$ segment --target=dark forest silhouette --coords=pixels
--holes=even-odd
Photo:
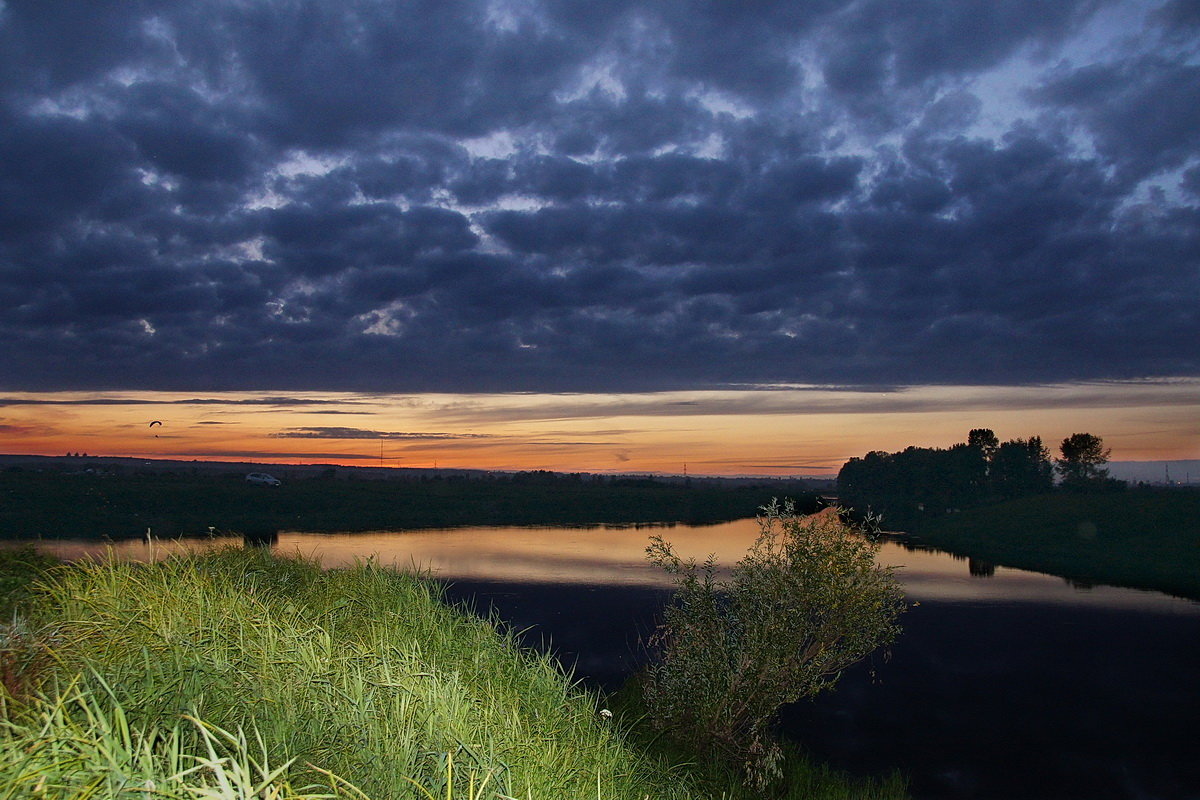
[[[991,429],[971,429],[966,442],[956,444],[947,449],[911,446],[896,453],[874,451],[861,458],[854,457],[843,466],[836,480],[841,503],[862,512],[886,513],[892,521],[908,526],[922,520],[981,505],[1059,491],[1108,491],[1123,488],[1125,483],[1110,478],[1104,466],[1109,456],[1100,438],[1083,432],[1065,438],[1060,446],[1061,457],[1054,460],[1039,435],[1001,442]],[[1056,472],[1062,478],[1056,488]]]
[[[248,484],[242,472],[223,474],[138,474],[36,472],[19,469],[0,471],[0,497],[20,499],[0,507],[0,539],[69,538],[144,538],[148,529],[158,538],[206,536],[213,532],[241,534],[254,541],[269,541],[276,531],[358,531],[482,525],[572,525],[669,523],[709,524],[752,516],[775,496],[793,496],[803,510],[817,510],[817,498],[802,480],[764,480],[760,482],[707,479],[670,481],[641,477],[554,473],[541,471],[475,476],[414,473],[403,479],[380,480],[340,479],[332,468],[322,472],[299,473],[294,478],[284,469],[281,487]]]

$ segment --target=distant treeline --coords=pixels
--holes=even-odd
[[[304,479],[286,480],[278,487],[248,484],[243,473],[223,475],[193,474],[70,474],[13,469],[0,473],[0,539],[64,538],[134,538],[144,536],[148,527],[156,537],[203,536],[210,532],[254,534],[281,530],[318,531],[352,531],[484,525],[567,525],[659,523],[712,523],[753,516],[774,497],[793,497],[801,508],[816,509],[817,500],[800,481],[766,481],[758,485],[743,485],[533,472],[470,478],[426,476],[416,480],[350,480],[335,478],[333,471]]]
[[[867,510],[888,515],[891,523],[910,525],[928,518],[976,506],[1054,491],[1056,471],[1062,479],[1061,488],[1074,491],[1104,491],[1122,488],[1124,483],[1110,479],[1103,467],[1108,455],[1099,438],[1088,434],[1075,434],[1061,443],[1062,458],[1055,461],[1039,436],[1000,442],[992,430],[973,429],[966,440],[947,449],[912,447],[893,453],[874,451],[861,458],[852,458],[842,468],[837,478],[838,495],[842,504],[864,514]]]

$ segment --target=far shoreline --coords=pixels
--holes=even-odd
[[[1050,574],[1083,585],[1107,585],[1160,592],[1200,602],[1200,489],[1143,487],[1110,494],[1077,494],[1057,492],[980,507],[922,522],[910,531],[892,535],[903,541],[1002,566]]]

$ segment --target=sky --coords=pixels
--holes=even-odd
[[[432,0],[0,0],[0,452],[251,459],[399,465],[756,474],[826,474],[866,450],[955,444],[974,426],[1055,442],[1080,429],[1102,436],[1121,460],[1197,459],[1200,442],[1200,1],[972,0],[723,2]]]

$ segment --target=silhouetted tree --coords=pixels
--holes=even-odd
[[[890,522],[903,526],[931,513],[936,514],[1002,499],[1008,499],[1050,491],[1053,487],[1053,462],[1040,437],[1012,440],[1001,444],[991,429],[981,428],[970,430],[967,441],[945,449],[909,447],[897,453],[874,451],[861,458],[852,458],[842,468],[837,478],[839,496],[844,504],[862,513],[869,511],[885,514]]]
[[[928,512],[940,513],[952,509],[975,505],[988,498],[988,463],[983,446],[961,443],[947,449],[909,447],[893,455],[875,450],[862,459],[853,458],[844,465],[838,476],[838,492],[843,503],[863,513],[869,510],[885,513],[890,520],[904,524],[912,520],[912,515]]]
[[[1103,465],[1107,463],[1110,451],[1104,448],[1102,438],[1086,433],[1076,433],[1062,440],[1060,446],[1061,458],[1057,460],[1057,469],[1062,479],[1062,484],[1068,488],[1084,488],[1106,483],[1109,472]]]
[[[980,428],[982,429],[972,429],[969,433],[967,442],[968,446],[977,448],[982,452],[985,459],[990,463],[1000,444],[999,439],[991,429]]]
[[[1000,499],[1009,499],[1048,492],[1053,488],[1053,466],[1050,453],[1044,446],[1040,437],[1035,436],[1028,439],[1014,439],[999,445],[990,465],[989,482],[996,497]]]
[[[844,504],[864,512],[873,507],[882,508],[888,505],[891,498],[900,492],[894,481],[893,455],[882,451],[871,451],[862,458],[851,458],[840,470],[837,479],[838,494]]]

